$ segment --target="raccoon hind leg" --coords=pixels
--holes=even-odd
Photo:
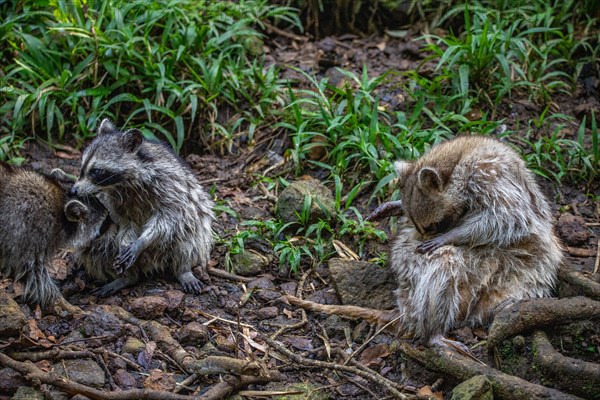
[[[62,296],[57,286],[50,276],[45,264],[40,260],[27,263],[15,278],[15,281],[22,281],[24,285],[23,298],[28,302],[35,304],[39,304],[42,309],[53,303]]]

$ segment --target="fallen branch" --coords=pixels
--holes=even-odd
[[[12,359],[18,361],[26,361],[37,362],[43,360],[77,359],[86,358],[94,359],[96,355],[91,352],[86,350],[77,350],[77,351],[57,349],[37,352],[15,352],[8,354]]]
[[[207,272],[211,275],[231,280],[238,281],[246,283],[252,282],[255,278],[244,277],[228,272],[224,270],[210,267],[208,267]]]
[[[34,364],[28,361],[24,362],[17,361],[0,352],[0,365],[11,368],[20,373],[28,380],[54,386],[60,389],[70,395],[82,394],[93,400],[135,400],[139,399],[156,400],[188,400],[194,397],[175,394],[173,393],[148,389],[134,389],[116,392],[116,391],[111,392],[99,390],[67,379],[52,371],[48,372],[44,372]]]
[[[229,396],[233,393],[237,393],[241,389],[250,385],[264,384],[275,381],[281,381],[285,380],[284,375],[276,371],[272,371],[268,376],[244,376],[238,377],[230,375],[225,376],[223,381],[215,385],[198,398],[200,400],[215,400],[227,398]]]
[[[559,279],[575,287],[580,290],[586,296],[596,300],[600,300],[600,283],[597,282],[591,279],[585,274],[568,267],[563,266],[558,273]]]
[[[548,298],[526,300],[507,307],[498,313],[495,317],[488,336],[488,349],[493,349],[504,340],[517,334],[545,327],[559,325],[600,316],[600,302],[580,296],[571,298],[558,299]]]
[[[209,356],[191,364],[191,367],[196,374],[201,375],[223,374],[244,375],[259,376],[263,370],[258,362],[242,360],[229,357],[219,356]]]
[[[569,392],[591,398],[598,395],[598,382],[600,382],[600,365],[595,363],[587,362],[562,355],[562,354],[555,350],[544,332],[536,331],[533,336],[534,352],[534,362],[540,367],[544,374],[553,378],[557,386]]]
[[[298,364],[307,367],[323,368],[346,372],[360,376],[378,385],[382,386],[396,398],[399,399],[407,399],[408,397],[397,390],[391,382],[377,373],[373,373],[353,367],[329,362],[307,359],[289,350],[281,343],[266,337],[265,341],[272,347],[279,352]]]
[[[492,383],[495,399],[517,400],[530,399],[574,400],[578,397],[536,384],[514,376],[503,373],[491,367],[476,362],[451,350],[447,347],[441,347],[429,348],[423,351],[416,350],[406,343],[400,343],[400,351],[429,370],[449,375],[462,382],[467,380],[477,375],[485,375]]]

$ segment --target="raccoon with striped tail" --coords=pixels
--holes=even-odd
[[[559,242],[553,231],[551,209],[534,177],[518,154],[506,145],[494,139],[484,137],[464,136],[435,145],[419,159],[411,162],[399,161],[395,164],[402,201],[384,204],[369,219],[374,220],[403,211],[404,215],[401,228],[391,246],[390,264],[397,276],[398,287],[396,291],[398,323],[400,332],[420,338],[428,344],[450,344],[444,335],[455,327],[487,324],[500,309],[519,300],[550,296],[563,258]],[[371,320],[385,322],[390,320],[388,311],[362,310]],[[350,308],[330,306],[324,312],[353,316]],[[292,303],[319,311],[319,305],[289,299]]]
[[[72,189],[72,195],[95,196],[108,211],[116,226],[113,238],[107,240],[115,245],[107,254],[113,265],[109,267],[99,261],[85,267],[97,276],[120,277],[98,289],[97,293],[102,296],[110,295],[125,287],[135,284],[144,276],[149,276],[155,273],[173,273],[187,293],[199,293],[202,287],[200,281],[191,273],[194,266],[206,267],[209,258],[213,240],[211,226],[214,217],[212,209],[213,203],[193,174],[190,168],[166,143],[145,139],[139,130],[131,129],[123,132],[118,129],[106,118],[100,124],[97,136],[84,151],[80,175]],[[115,268],[98,271],[97,268]],[[111,250],[116,255],[112,261]]]
[[[92,207],[78,199],[70,199],[67,195],[69,183],[62,180],[64,173],[58,169],[49,174],[42,174],[26,168],[15,167],[0,162],[0,214],[4,217],[0,229],[0,272],[24,284],[23,299],[32,304],[39,304],[43,309],[58,301],[64,309],[72,313],[81,311],[66,302],[48,272],[51,260],[61,248],[71,245],[80,246],[91,241],[100,236],[108,214],[105,209]]]

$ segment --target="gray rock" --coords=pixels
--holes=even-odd
[[[12,398],[14,400],[44,400],[44,394],[36,389],[29,387],[22,386],[17,390],[15,394]]]
[[[122,354],[127,353],[137,356],[141,352],[146,349],[146,344],[138,338],[132,337],[128,337],[122,347],[121,352]]]
[[[391,270],[364,261],[360,261],[337,259],[331,259],[328,264],[334,286],[343,305],[353,305],[384,310],[387,309],[392,309],[396,307],[394,291],[397,287],[396,281]]]
[[[97,388],[102,388],[105,383],[105,377],[104,370],[95,362],[89,359],[74,359],[70,360],[62,360],[61,362],[54,364],[54,368],[55,372],[62,376],[79,383],[85,385]]]
[[[0,393],[12,393],[16,392],[19,387],[27,385],[28,381],[18,372],[10,368],[4,368],[0,370]]]
[[[345,330],[350,328],[349,322],[336,315],[331,315],[325,319],[322,324],[327,333],[329,338],[344,339],[345,337]]]
[[[321,219],[331,219],[335,214],[335,202],[331,191],[318,180],[312,178],[310,179],[297,181],[293,182],[281,192],[277,200],[276,207],[277,212],[284,222],[294,222],[299,220],[298,215],[301,214],[305,199],[308,196],[311,200],[311,211],[310,222],[315,222]]]
[[[120,388],[125,390],[135,388],[137,387],[137,383],[133,375],[128,372],[124,369],[119,369],[113,374],[113,378],[115,382]]]
[[[243,276],[254,276],[262,272],[268,266],[270,261],[269,258],[253,250],[249,249],[234,255],[232,258],[233,265],[236,273]]]
[[[0,295],[0,337],[8,337],[18,335],[21,329],[26,323],[27,319],[21,310],[19,306],[8,294],[1,292]]]
[[[123,324],[120,319],[113,314],[105,306],[101,306],[95,308],[84,320],[81,325],[81,330],[84,335],[88,336],[112,336],[117,337],[122,335],[123,331]]]
[[[265,307],[260,309],[256,311],[256,315],[258,319],[262,320],[275,318],[279,313],[278,308],[274,306],[268,306],[270,307]]]
[[[163,298],[158,296],[146,296],[134,299],[130,302],[131,312],[138,317],[148,320],[152,320],[162,316],[169,305],[167,301]]]
[[[492,385],[488,378],[482,375],[477,375],[457,385],[453,390],[451,400],[494,400]]]

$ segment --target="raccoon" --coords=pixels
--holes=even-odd
[[[62,174],[59,170],[47,175],[24,168],[20,168],[0,163],[0,211],[3,221],[0,225],[0,272],[24,284],[23,297],[27,302],[45,307],[62,298],[59,289],[49,275],[47,268],[53,256],[63,247],[87,242],[100,235],[103,223],[108,214],[106,210],[89,208],[85,203],[77,199],[71,199],[67,197],[68,184],[61,180]]]
[[[465,136],[437,144],[415,162],[399,161],[395,163],[402,200],[385,204],[374,212],[369,220],[376,220],[389,215],[397,215],[400,208],[404,211],[402,226],[391,246],[390,263],[397,276],[398,287],[396,291],[398,324],[402,332],[420,338],[429,344],[443,344],[449,341],[442,335],[455,328],[466,325],[474,326],[489,322],[498,310],[511,303],[524,299],[550,296],[563,258],[559,242],[553,231],[551,209],[534,177],[518,154],[506,145],[494,139],[482,137]],[[380,318],[385,312],[373,310],[370,318]]]
[[[124,132],[118,130],[109,120],[105,119],[100,124],[97,136],[84,151],[80,176],[71,189],[71,195],[95,196],[108,211],[115,226],[110,230],[108,235],[83,252],[87,270],[97,277],[108,279],[123,275],[98,290],[97,294],[105,296],[138,282],[142,277],[158,272],[173,272],[187,293],[199,293],[202,287],[200,281],[192,275],[191,268],[197,265],[205,267],[208,261],[213,240],[211,226],[213,218],[212,201],[196,179],[188,165],[164,143],[145,139],[139,130],[131,129]],[[107,261],[112,262],[112,266],[106,266]]]

